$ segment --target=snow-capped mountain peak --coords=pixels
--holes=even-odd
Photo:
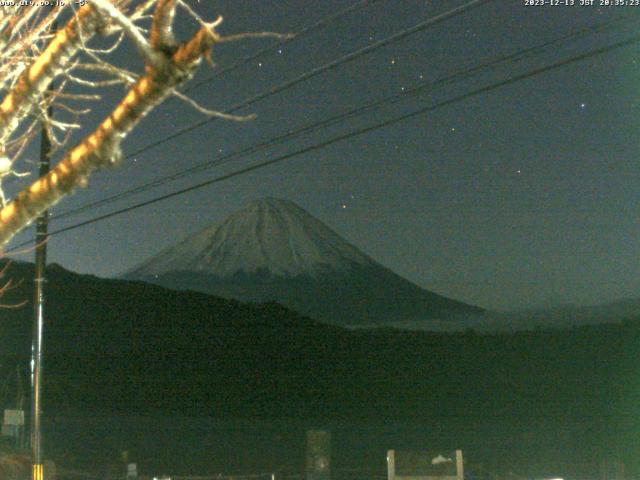
[[[220,278],[229,277],[239,273],[251,274],[266,273],[276,276],[290,277],[300,275],[314,276],[325,271],[347,271],[354,266],[376,265],[376,263],[324,224],[291,201],[274,198],[264,198],[250,203],[243,209],[231,215],[221,223],[207,228],[155,256],[133,270],[129,275],[137,277],[159,275],[169,272],[188,271],[214,275]]]
[[[292,202],[279,199],[267,198],[255,201],[218,224],[210,227],[161,252],[126,275],[128,279],[145,281],[178,290],[193,290],[242,301],[261,302],[276,302],[314,319],[340,325],[367,325],[389,322],[448,318],[453,314],[482,312],[479,308],[456,301],[421,288],[374,261],[338,235],[333,230]]]

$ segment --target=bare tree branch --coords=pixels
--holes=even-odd
[[[151,47],[151,46],[143,36],[139,29],[130,18],[125,15],[109,0],[91,0],[96,8],[105,15],[109,17],[122,28],[124,32],[132,41],[147,64],[155,65],[159,60],[159,56]]]
[[[79,35],[81,30],[83,35],[93,35],[102,21],[98,12],[92,5],[88,4],[80,9],[77,16],[71,19],[64,28],[60,29],[47,47],[31,66],[22,73],[15,86],[8,94],[0,105],[0,151],[4,150],[4,146],[10,136],[24,117],[31,112],[48,86],[55,77],[62,72],[72,58],[78,51],[80,47]]]
[[[178,86],[190,79],[204,57],[209,55],[214,44],[225,39],[214,30],[220,21],[202,24],[202,28],[189,40],[180,44],[175,44],[172,25],[176,7],[176,0],[158,0],[153,18],[149,43],[136,40],[142,50],[151,49],[153,61],[147,61],[144,75],[137,79],[123,99],[92,133],[70,150],[49,174],[39,179],[21,193],[0,211],[0,246],[4,244],[45,210],[51,207],[79,186],[86,186],[90,174],[96,170],[118,163],[121,157],[121,143],[142,119],[168,96],[174,94]],[[81,9],[76,17],[51,42],[25,75],[39,85],[60,72],[60,63],[69,64],[70,50],[78,51],[85,32],[94,33],[99,26],[95,11],[113,11],[106,0],[92,0],[95,8]],[[37,96],[32,83],[21,87],[21,94],[10,96],[13,100],[0,105],[0,139],[8,134],[4,131],[15,127],[18,115],[14,104],[21,100],[25,103],[20,111],[21,115],[32,108]],[[110,15],[128,36],[138,38],[139,31],[131,22],[122,20],[120,14]],[[49,119],[49,128],[59,128],[68,130],[75,125],[64,122],[53,122]],[[56,93],[56,98],[79,98],[80,94],[65,93],[60,91]],[[117,67],[98,66],[113,75],[119,75]],[[208,114],[224,115],[217,112],[205,109],[194,102],[189,102]],[[230,117],[236,120],[246,120],[246,117]]]
[[[153,18],[152,27],[150,33],[150,42],[154,49],[161,50],[174,47],[176,43],[173,32],[173,23],[177,4],[175,0],[159,0]]]

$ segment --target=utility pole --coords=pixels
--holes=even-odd
[[[35,271],[34,276],[35,288],[34,311],[32,333],[32,356],[31,360],[32,376],[31,409],[31,432],[32,480],[44,480],[41,425],[42,415],[42,400],[43,348],[45,293],[46,275],[45,277],[48,233],[48,209],[37,218],[35,244]],[[48,174],[50,169],[51,141],[48,131],[44,122],[53,116],[53,109],[50,103],[46,111],[47,118],[43,119],[41,134],[39,170],[39,176],[42,177]],[[45,100],[49,100],[54,88],[53,84],[50,84],[45,94]],[[53,20],[51,30],[54,34],[57,30],[57,21]]]
[[[43,334],[44,326],[45,290],[46,279],[45,275],[48,232],[48,211],[44,211],[37,219],[35,243],[35,293],[32,338],[32,356],[31,360],[32,374],[31,419],[32,480],[44,480],[41,429],[42,405]],[[39,176],[43,177],[50,171],[51,142],[47,130],[43,124],[41,135]],[[52,116],[52,108],[48,107],[47,112],[48,116]]]

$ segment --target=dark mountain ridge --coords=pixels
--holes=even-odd
[[[456,446],[500,456],[508,451],[511,459],[553,458],[559,448],[577,462],[604,455],[614,448],[635,460],[640,429],[635,413],[640,397],[640,322],[585,327],[563,331],[481,335],[471,332],[453,334],[403,331],[388,329],[350,331],[307,319],[277,304],[244,304],[195,292],[178,292],[140,282],[102,279],[73,273],[52,265],[48,272],[45,341],[45,411],[47,415],[83,410],[109,415],[206,416],[228,419],[291,419],[311,425],[356,422],[404,431],[408,425],[427,429],[423,441]],[[31,305],[21,308],[0,310],[0,362],[2,374],[6,379],[17,363],[27,367],[30,343]],[[15,263],[6,274],[21,284],[2,299],[6,304],[31,298],[33,266]]]
[[[605,387],[627,373],[630,367],[616,371],[614,367],[623,365],[637,335],[637,324],[612,324],[566,330],[479,335],[473,332],[453,334],[378,329],[352,331],[314,321],[276,304],[245,304],[190,291],[180,292],[141,282],[102,279],[87,275],[78,275],[53,265],[48,272],[46,347],[50,376],[84,375],[103,376],[100,385],[90,382],[82,388],[102,390],[107,380],[136,387],[140,392],[107,399],[110,406],[134,407],[139,400],[148,408],[150,399],[141,393],[146,382],[172,395],[191,382],[190,393],[207,396],[212,382],[199,383],[203,376],[249,395],[251,384],[264,394],[273,387],[272,395],[292,390],[299,392],[282,405],[272,405],[268,400],[253,413],[296,406],[301,397],[323,406],[330,410],[341,404],[345,415],[387,408],[401,412],[401,405],[412,406],[405,413],[421,416],[446,399],[447,409],[482,412],[486,405],[482,398],[491,398],[495,408],[514,413],[528,408],[562,410],[558,398],[577,396],[576,408],[609,393]],[[0,338],[3,356],[28,357],[30,346],[32,265],[15,263],[8,269],[11,278],[25,280],[2,299],[5,304],[28,300],[28,307],[0,310]],[[516,398],[509,385],[527,392],[521,402],[511,403]],[[227,406],[251,415],[251,409],[231,402]],[[165,395],[166,406],[176,399]],[[57,361],[64,362],[64,368],[54,368]],[[110,366],[105,370],[92,362]],[[366,398],[366,409],[358,403]]]

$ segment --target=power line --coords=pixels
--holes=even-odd
[[[183,91],[188,92],[221,76],[227,73],[232,72],[276,48],[284,46],[303,37],[316,30],[320,29],[339,18],[359,9],[366,7],[381,0],[361,0],[353,4],[306,27],[293,34],[292,37],[284,39],[275,46],[266,47],[244,58],[238,62],[225,68],[219,70],[208,78],[188,85]]]
[[[404,121],[435,110],[497,89],[589,58],[607,53],[640,42],[640,34],[619,42],[584,53],[520,74],[505,79],[452,98],[376,124],[339,135],[330,139],[278,157],[273,159],[258,163],[230,173],[142,202],[81,222],[50,232],[51,236],[69,231],[125,213],[177,196],[238,176],[311,152],[324,148],[332,144],[356,137],[375,130]],[[12,248],[8,253],[32,242],[30,240]]]
[[[494,0],[474,0],[419,23],[413,27],[401,31],[366,47],[362,48],[300,75],[269,90],[265,91],[226,110],[225,113],[231,113],[260,100],[289,88],[300,82],[305,81],[322,73],[364,55],[393,42],[459,15],[471,9]],[[155,142],[149,144],[124,157],[128,159],[134,157],[146,151],[173,140],[183,135],[199,128],[218,119],[214,117],[193,124],[175,133]],[[59,218],[69,216],[78,212],[77,210],[61,213],[55,217]],[[92,203],[91,207],[104,204],[103,200]],[[86,210],[85,206],[79,209]]]
[[[251,97],[227,109],[223,113],[232,113],[266,98],[276,94],[333,69],[343,64],[348,63],[387,45],[423,31],[428,28],[465,13],[484,4],[495,0],[473,0],[462,5],[430,18],[411,27],[400,31],[384,39],[352,52],[321,66],[317,67],[294,78]],[[147,145],[127,155],[125,159],[131,158],[197,129],[218,119],[216,116],[196,123],[162,139]]]
[[[502,56],[490,61],[439,79],[434,82],[428,82],[370,103],[352,110],[333,116],[322,121],[306,125],[260,143],[199,164],[171,175],[165,176],[103,199],[89,203],[53,216],[52,219],[66,218],[90,209],[96,208],[163,185],[181,178],[224,164],[231,160],[261,151],[271,146],[287,141],[323,127],[329,126],[349,118],[360,115],[385,104],[399,101],[456,81],[464,79],[480,72],[500,65],[505,63],[519,60],[560,43],[587,35],[604,31],[615,24],[639,19],[638,15],[629,15],[593,26],[586,27],[523,50]]]

